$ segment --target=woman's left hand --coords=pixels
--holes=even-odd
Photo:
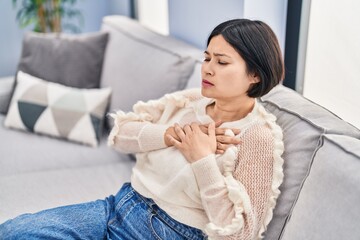
[[[180,142],[172,136],[168,134],[166,136],[173,146],[180,150],[180,152],[184,155],[188,162],[192,163],[205,157],[216,152],[217,147],[215,131],[215,123],[211,123],[208,128],[208,133],[203,133],[198,123],[193,123],[190,125],[186,125],[182,128],[176,123],[174,127],[177,134],[180,139]]]

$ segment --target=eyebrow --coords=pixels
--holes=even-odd
[[[215,53],[212,55],[217,56],[222,56],[226,57],[231,58],[231,57],[225,54],[221,53]],[[208,55],[210,55],[210,53],[209,52],[205,50],[204,53]]]

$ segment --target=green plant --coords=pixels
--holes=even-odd
[[[61,32],[64,30],[68,30],[75,33],[80,31],[79,25],[83,26],[83,15],[79,10],[74,8],[77,0],[12,0],[14,8],[18,9],[17,13],[16,18],[22,28],[30,25],[34,26],[34,31],[39,32]],[[74,23],[74,19],[76,20],[77,24]],[[19,6],[16,5],[19,3]]]

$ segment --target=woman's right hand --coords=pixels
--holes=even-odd
[[[180,138],[175,131],[175,127],[174,126],[170,126],[172,127],[167,128],[166,133],[165,131],[164,138],[165,144],[169,147],[173,146],[173,145],[170,141],[168,137],[165,136],[170,135],[178,141],[180,141]]]
[[[223,123],[221,122],[217,122],[215,126],[215,136],[216,134],[217,147],[216,154],[223,154],[230,145],[234,145],[242,143],[241,142],[241,140],[233,136],[229,136],[225,135],[226,130],[231,130],[234,134],[235,136],[239,134],[241,130],[237,129],[222,128],[218,127]],[[207,133],[209,124],[203,124],[205,125],[201,125],[200,128],[203,131],[201,132]]]
[[[223,123],[221,122],[217,122],[215,126],[215,132],[217,144],[216,154],[223,154],[228,147],[233,144],[240,144],[241,142],[239,139],[232,136],[229,136],[225,135],[225,131],[230,128],[219,128],[219,126]],[[166,131],[164,135],[165,144],[169,147],[173,145],[166,136],[166,135],[170,135],[176,139],[176,140],[180,141],[180,138],[175,131],[175,130],[174,126],[170,126]],[[209,124],[202,124],[204,125],[200,125],[200,128],[203,133],[207,134],[208,132],[208,128]],[[235,135],[239,134],[241,130],[237,129],[230,129],[234,134]]]

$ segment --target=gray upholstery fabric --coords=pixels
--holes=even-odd
[[[105,135],[102,140],[99,147],[95,148],[45,136],[4,128],[3,123],[6,116],[0,115],[0,211],[0,223],[24,213],[33,212],[59,206],[101,199],[116,193],[124,182],[130,181],[131,170],[135,162],[127,155],[119,153],[107,147]]]
[[[304,181],[311,167],[312,157],[320,146],[321,135],[324,133],[337,133],[346,134],[355,137],[360,138],[360,131],[340,119],[328,111],[304,98],[297,93],[283,86],[279,85],[268,94],[262,98],[262,103],[268,111],[274,114],[277,118],[277,122],[283,130],[284,136],[285,151],[283,155],[284,161],[284,181],[280,188],[281,193],[278,199],[274,212],[273,218],[269,225],[265,235],[265,239],[280,239],[295,203]]]
[[[184,43],[167,36],[157,34],[142,26],[136,22],[125,17],[117,16],[105,17],[103,21],[102,30],[109,32],[111,36],[108,43],[101,82],[102,87],[106,87],[110,86],[113,90],[110,111],[118,110],[129,111],[136,102],[140,100],[145,101],[162,97],[164,94],[176,91],[185,88],[189,77],[193,72],[195,60],[189,56],[200,55],[201,51]]]
[[[320,128],[327,133],[331,133],[342,134],[352,136],[356,138],[360,138],[360,130],[349,124],[344,121],[332,113],[328,110],[305,98],[301,95],[294,91],[281,85],[280,86],[275,87],[272,91],[263,97],[262,96],[262,100],[266,106],[274,106],[274,107],[290,114],[296,116],[314,126]]]
[[[135,162],[124,159],[120,159],[115,163],[111,163],[88,167],[80,167],[68,169],[64,166],[58,169],[43,171],[36,171],[28,173],[0,176],[0,223],[24,213],[35,212],[46,209],[66,205],[86,202],[99,199],[103,199],[108,196],[116,194],[124,182],[129,182],[130,178],[131,170]],[[106,154],[102,159],[105,160]]]
[[[11,97],[14,83],[14,77],[9,77],[5,78],[1,78],[0,81],[0,113],[6,114],[5,113],[7,112]]]
[[[87,146],[41,135],[36,135],[33,133],[4,128],[3,124],[5,116],[0,114],[0,151],[1,155],[0,160],[0,176],[10,176],[23,173],[45,171],[57,169],[63,169],[95,166],[105,164],[116,163],[121,160],[129,160],[130,156],[119,153],[108,147],[106,143],[106,136],[104,136],[98,147],[94,148]]]
[[[104,33],[90,33],[78,35],[63,35],[34,33],[30,32],[25,35],[23,42],[22,55],[19,64],[18,69],[33,76],[53,82],[56,82],[68,86],[80,88],[95,88],[99,87],[104,55],[108,39],[108,34]]]
[[[301,240],[305,239],[318,240],[337,240],[341,239],[352,240],[356,240],[360,239],[360,228],[355,227],[360,218],[360,209],[359,205],[360,199],[360,140],[346,136],[336,135],[325,135],[322,139],[323,145],[315,155],[313,164],[309,175],[305,182],[295,207],[282,239],[287,240]]]
[[[186,89],[193,88],[201,88],[201,84],[202,80],[201,74],[202,60],[201,62],[200,59],[196,61],[193,73],[192,74],[189,79],[187,84]]]

